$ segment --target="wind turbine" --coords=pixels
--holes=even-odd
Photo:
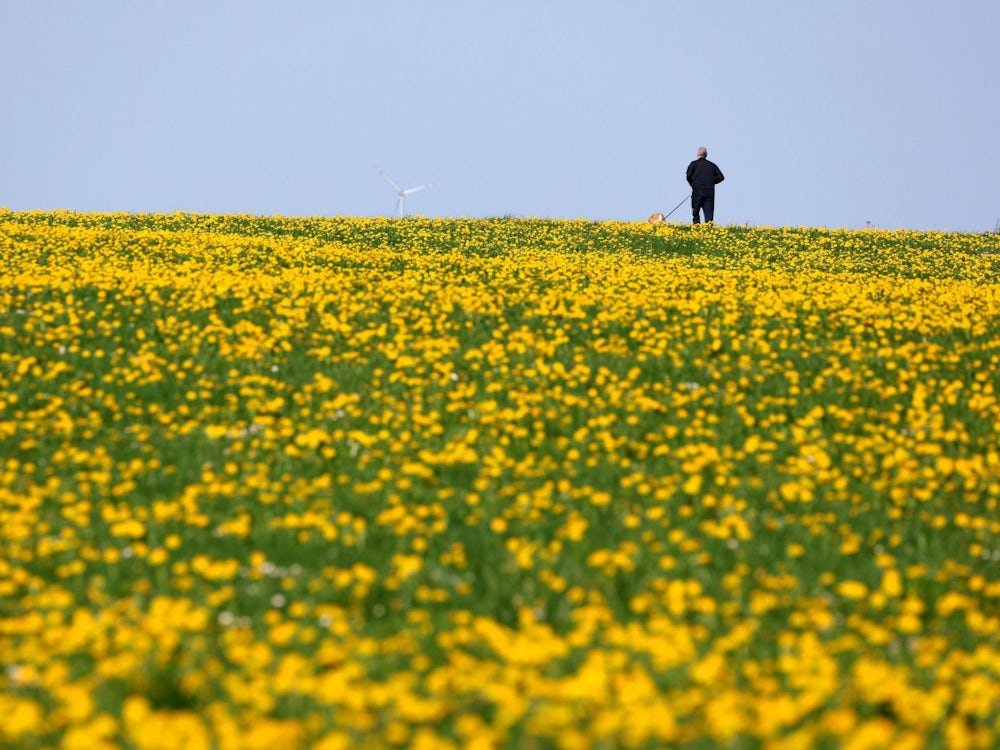
[[[390,178],[385,174],[381,167],[376,166],[375,169],[390,185],[397,194],[397,201],[396,203],[399,217],[403,217],[404,201],[405,197],[424,189],[434,187],[434,182],[426,183],[412,188],[402,189]]]

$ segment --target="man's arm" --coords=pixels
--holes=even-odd
[[[715,170],[714,180],[715,184],[721,183],[725,179],[723,174],[720,169],[716,165]]]

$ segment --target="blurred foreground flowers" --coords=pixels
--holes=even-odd
[[[1000,402],[1000,243],[995,235],[685,226],[526,220],[331,219],[0,212],[0,746],[14,748],[691,747],[995,747],[1000,733]]]

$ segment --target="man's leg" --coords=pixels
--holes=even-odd
[[[702,203],[706,222],[714,222],[714,195],[709,195],[704,197]]]
[[[693,217],[693,224],[700,224],[700,213],[702,197],[696,194],[692,194],[691,202]]]

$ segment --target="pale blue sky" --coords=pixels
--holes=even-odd
[[[839,0],[717,0],[713,2],[476,0],[272,0],[0,0],[0,206],[90,211],[243,213],[292,216],[393,215],[396,195],[373,169],[378,164],[404,188],[434,180],[436,186],[407,198],[406,213],[442,217],[516,216],[640,220],[655,211],[667,212],[688,194],[683,171],[702,143],[727,176],[717,193],[717,222],[762,225],[992,230],[1000,217],[1000,85],[1000,3],[995,0]],[[670,219],[690,220],[685,204]]]

